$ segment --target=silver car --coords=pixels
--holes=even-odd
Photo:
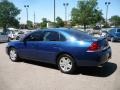
[[[0,42],[8,42],[9,40],[9,38],[7,34],[2,32],[0,32]]]

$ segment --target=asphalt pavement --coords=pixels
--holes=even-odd
[[[54,65],[37,62],[32,61],[28,61],[24,60],[20,62],[11,62],[5,51],[6,43],[0,43],[0,90],[120,90],[120,43],[116,43],[118,42],[114,43],[110,43],[110,45],[112,48],[113,56],[112,54],[112,59],[103,67],[96,68],[90,67],[81,67],[73,74],[72,75],[66,74],[61,73]]]

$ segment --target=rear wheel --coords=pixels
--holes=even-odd
[[[11,60],[11,61],[15,62],[19,60],[18,53],[17,55],[17,50],[14,48],[10,48],[9,51],[9,56]]]
[[[65,55],[61,55],[58,59],[58,66],[61,72],[69,74],[74,72],[76,68],[75,62],[71,56],[67,54],[63,54]]]

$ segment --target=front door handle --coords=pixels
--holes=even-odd
[[[58,48],[58,45],[57,44],[53,44],[51,45],[55,48]]]

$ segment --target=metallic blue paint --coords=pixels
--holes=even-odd
[[[17,54],[18,52],[19,57],[26,59],[35,60],[43,62],[47,62],[49,63],[56,64],[56,60],[57,60],[59,54],[64,53],[66,53],[70,55],[74,58],[75,61],[78,66],[97,66],[102,64],[108,61],[109,58],[111,58],[111,49],[109,45],[105,46],[105,38],[103,38],[97,39],[87,35],[88,38],[86,39],[86,34],[82,32],[78,32],[81,33],[84,37],[80,40],[76,40],[78,39],[74,36],[76,35],[71,35],[73,34],[68,32],[76,32],[75,30],[65,29],[46,29],[48,30],[43,30],[43,32],[46,31],[53,31],[58,32],[65,36],[68,39],[65,41],[31,41],[25,42],[23,41],[24,39],[20,41],[16,41],[8,43],[7,48],[7,52],[8,52],[10,47],[13,47],[17,49]],[[87,52],[88,48],[90,47],[93,42],[98,42],[101,46],[101,50],[94,52]],[[72,40],[71,38],[72,36]]]

